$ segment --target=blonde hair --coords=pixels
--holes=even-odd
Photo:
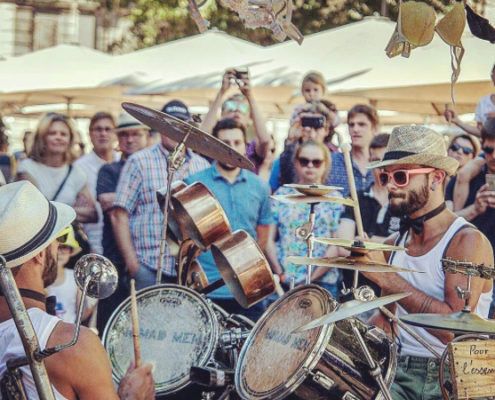
[[[325,180],[327,176],[329,176],[331,168],[331,156],[329,151],[326,145],[322,143],[312,140],[308,140],[308,141],[301,143],[297,148],[294,154],[294,158],[293,162],[295,163],[299,157],[302,150],[306,147],[313,146],[319,148],[322,152],[325,165],[325,169],[322,175],[322,179]],[[318,183],[325,183],[324,181],[322,182],[315,182]]]
[[[67,151],[64,156],[64,161],[67,163],[71,163],[75,158],[72,150],[75,138],[75,130],[72,123],[68,118],[61,114],[55,113],[48,113],[41,118],[35,132],[31,149],[28,157],[40,163],[43,163],[46,156],[46,147],[45,138],[47,135],[51,126],[55,122],[61,122],[65,124],[69,130],[70,134],[70,140]]]
[[[304,84],[309,82],[322,87],[323,94],[325,94],[326,90],[326,82],[324,77],[320,72],[314,71],[310,71],[310,72],[306,74],[303,78],[301,85],[301,91]]]

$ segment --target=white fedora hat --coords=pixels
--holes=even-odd
[[[408,125],[406,126],[400,126],[393,129],[384,155],[383,160],[370,163],[368,168],[382,168],[390,165],[405,164],[417,164],[444,170],[449,175],[455,175],[459,164],[457,160],[447,155],[447,151],[444,139],[440,134],[429,128],[421,125]]]
[[[20,181],[0,187],[0,254],[7,260],[7,267],[12,268],[23,264],[45,248],[56,239],[63,229],[69,225],[76,217],[75,211],[69,206],[61,203],[48,201],[44,195],[31,183],[27,181]]]

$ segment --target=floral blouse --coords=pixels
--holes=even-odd
[[[298,266],[286,262],[286,257],[291,255],[298,256],[307,256],[307,248],[306,241],[300,238],[296,234],[296,229],[309,221],[310,205],[306,204],[292,204],[284,203],[271,199],[271,204],[274,221],[278,231],[276,243],[279,263],[283,267],[286,274],[294,276],[296,282],[304,281],[306,277],[306,266]],[[315,237],[332,237],[339,225],[340,217],[343,211],[343,206],[335,203],[320,203],[315,206],[316,214],[314,232]],[[340,278],[340,271],[332,268],[318,281],[333,285],[338,285]],[[328,246],[320,243],[314,243],[313,257],[324,257]],[[295,189],[283,187],[276,189],[275,195],[282,195],[296,193]],[[340,193],[331,193],[332,196],[337,196],[341,197]]]

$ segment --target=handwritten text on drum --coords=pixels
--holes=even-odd
[[[462,372],[466,375],[489,375],[495,373],[495,368],[485,367],[478,367],[480,366],[473,367],[473,360],[469,360],[469,364],[466,360],[463,364]],[[472,344],[469,350],[470,355],[479,355],[477,356],[483,355],[488,356],[489,350],[487,349],[478,349],[476,345]]]
[[[265,337],[267,339],[283,345],[288,345],[292,348],[301,351],[306,351],[309,349],[311,342],[303,337],[298,337],[276,329],[272,328],[267,330]]]
[[[197,333],[191,332],[174,332],[170,333],[165,330],[155,329],[148,329],[140,328],[140,338],[143,340],[150,340],[163,341],[168,338],[172,343],[183,344],[199,344],[202,342],[201,337]],[[123,336],[131,338],[132,336],[132,330],[126,330]]]

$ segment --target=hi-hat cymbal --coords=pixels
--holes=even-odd
[[[286,203],[295,204],[308,204],[317,203],[328,202],[346,205],[353,206],[354,204],[353,200],[349,198],[338,197],[322,195],[314,196],[310,196],[300,193],[293,193],[295,194],[279,195],[272,195],[271,197],[275,200]]]
[[[369,251],[401,251],[406,249],[401,246],[390,245],[369,241],[362,241],[334,238],[315,237],[314,240],[316,242],[328,245],[332,245],[344,248],[352,252],[358,252],[365,253]]]
[[[348,318],[398,301],[410,295],[410,293],[400,293],[398,294],[388,295],[369,301],[351,300],[340,305],[338,309],[297,328],[293,333],[300,332],[308,330],[325,325],[337,322]]]
[[[121,105],[128,113],[152,129],[165,135],[176,142],[182,142],[188,133],[190,133],[185,142],[186,147],[212,159],[234,166],[250,170],[254,170],[254,166],[252,162],[226,144],[209,134],[183,121],[162,112],[141,105],[125,102]]]
[[[474,333],[495,334],[495,321],[485,319],[473,313],[464,311],[448,314],[409,314],[399,317],[399,319],[408,324],[424,328],[428,328],[461,332]]]
[[[322,196],[336,190],[343,190],[343,188],[335,186],[330,186],[315,184],[285,184],[282,186],[295,189],[302,194],[309,196]]]
[[[313,257],[288,256],[285,261],[298,265],[311,265],[321,267],[337,268],[342,269],[366,272],[417,272],[422,273],[422,271],[415,270],[401,267],[373,261],[365,261],[357,260],[351,257],[337,257],[331,258],[319,257],[321,258]]]

